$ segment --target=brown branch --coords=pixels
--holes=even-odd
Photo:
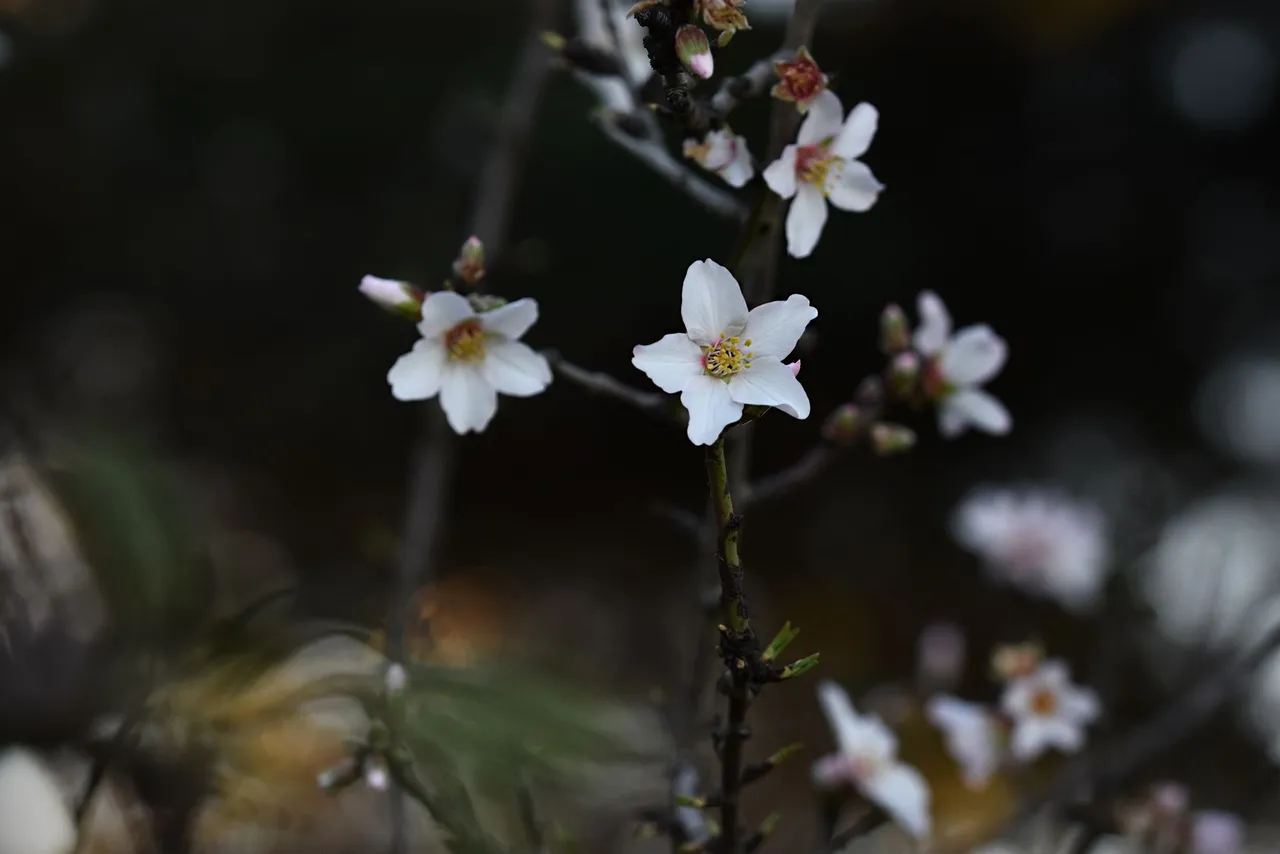
[[[723,121],[744,101],[762,94],[776,81],[775,63],[789,59],[794,57],[794,50],[781,49],[770,56],[757,61],[743,74],[726,79],[711,100],[711,107],[716,116]]]
[[[605,373],[589,370],[565,361],[556,350],[543,350],[543,354],[555,372],[591,392],[619,400],[645,413],[670,420],[675,418],[669,395],[641,390],[626,384]]]
[[[749,486],[741,503],[749,507],[787,495],[815,478],[840,456],[840,450],[824,442],[816,445],[790,466],[771,475],[762,478]]]
[[[550,71],[548,48],[542,42],[541,33],[555,24],[561,0],[532,0],[529,23],[520,57],[512,75],[492,145],[477,188],[470,232],[481,238],[491,259],[501,254],[505,245],[513,202],[540,95]],[[432,579],[432,561],[440,538],[453,471],[456,438],[448,426],[440,405],[426,406],[424,430],[414,449],[399,566],[390,604],[386,637],[386,654],[390,662],[403,663],[407,608],[417,590]],[[391,792],[392,854],[406,850],[404,789],[397,783]]]

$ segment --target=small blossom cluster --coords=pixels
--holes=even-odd
[[[1094,691],[1071,683],[1069,667],[1059,659],[1044,660],[1038,647],[1029,644],[1000,648],[993,657],[993,674],[1004,683],[998,709],[944,694],[935,696],[926,702],[926,717],[942,732],[948,752],[957,765],[964,784],[974,789],[984,789],[1005,762],[1030,763],[1051,749],[1070,754],[1084,746],[1087,727],[1097,720],[1102,709]]]

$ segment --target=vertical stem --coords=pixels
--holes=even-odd
[[[721,752],[721,843],[718,850],[724,854],[737,854],[740,844],[739,799],[742,775],[743,744],[748,735],[746,713],[749,700],[750,682],[758,654],[758,645],[749,621],[749,613],[743,591],[743,573],[738,548],[738,535],[741,518],[734,511],[725,451],[724,435],[708,448],[706,460],[710,495],[718,530],[717,551],[720,586],[720,609],[723,622],[721,652],[727,665],[729,680],[729,705]]]
[[[707,466],[710,494],[716,518],[718,533],[717,551],[720,586],[720,607],[723,621],[734,634],[745,634],[751,631],[742,590],[743,572],[738,551],[738,539],[740,519],[735,513],[728,478],[724,436],[722,435],[707,450]]]

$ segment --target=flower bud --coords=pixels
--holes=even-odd
[[[792,375],[798,377],[801,367],[801,360],[797,359],[797,360],[791,363],[786,363],[785,366],[791,369]]]
[[[827,88],[828,78],[821,70],[806,48],[800,47],[794,60],[775,63],[774,70],[780,81],[771,89],[771,95],[779,100],[795,102],[798,110],[802,113],[806,112],[809,105],[817,95]]]
[[[423,291],[405,282],[368,275],[362,279],[359,289],[361,293],[382,309],[414,321],[421,320],[421,308],[425,295]]]
[[[407,686],[407,673],[405,667],[399,663],[393,663],[388,666],[384,676],[384,686],[388,695],[396,695],[404,691]]]
[[[885,456],[906,452],[916,445],[917,437],[913,430],[903,425],[883,423],[877,423],[872,427],[871,434],[873,448],[878,455]]]
[[[889,383],[892,391],[897,397],[906,398],[911,396],[915,390],[920,377],[921,363],[919,356],[915,353],[910,351],[900,352],[892,361],[889,370]]]
[[[385,761],[381,756],[373,755],[368,757],[365,763],[364,774],[365,783],[372,789],[379,791],[385,791],[389,785],[389,772]]]
[[[714,73],[714,63],[708,39],[704,31],[696,25],[688,24],[681,27],[677,32],[675,40],[677,54],[684,65],[696,76],[702,79],[709,79]]]
[[[1025,676],[1035,671],[1043,658],[1043,650],[1039,645],[1032,643],[1002,645],[996,648],[992,656],[992,672],[999,681],[1007,681]]]
[[[911,343],[911,331],[909,322],[902,308],[895,303],[890,303],[883,311],[880,318],[880,347],[885,354],[892,356],[907,349]]]
[[[822,429],[822,435],[825,440],[834,444],[845,445],[850,444],[856,440],[866,427],[867,419],[864,410],[855,404],[851,403],[845,403],[833,410],[824,423]]]
[[[483,243],[474,234],[464,242],[453,265],[454,274],[463,282],[468,285],[474,285],[483,279],[485,272],[485,256]]]
[[[859,406],[868,410],[880,408],[884,401],[884,390],[883,383],[879,377],[873,375],[865,378],[859,385],[854,397],[854,402]]]
[[[747,19],[740,9],[745,0],[699,0],[703,19],[706,24],[722,32],[719,41],[721,48],[725,45],[736,31],[751,29]]]

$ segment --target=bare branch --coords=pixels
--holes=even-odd
[[[602,372],[591,371],[565,361],[555,350],[545,350],[541,352],[556,372],[567,379],[594,393],[615,398],[649,414],[669,419],[674,418],[669,396],[656,392],[643,391],[628,385]]]
[[[533,0],[525,43],[510,84],[491,149],[476,191],[471,232],[482,238],[491,257],[499,256],[505,243],[514,194],[540,95],[550,71],[548,50],[539,35],[554,24],[560,0]],[[418,589],[432,578],[432,560],[438,545],[453,472],[455,436],[449,428],[440,406],[427,406],[423,434],[414,447],[399,566],[388,615],[385,652],[390,662],[404,662],[404,637],[409,603]],[[405,796],[398,782],[391,793],[392,854],[405,851]]]
[[[786,495],[809,482],[819,475],[835,460],[840,456],[838,449],[826,443],[821,443],[816,445],[789,467],[763,478],[749,486],[745,493],[744,503],[750,506]]]
[[[711,106],[715,114],[721,118],[725,118],[742,102],[763,93],[776,79],[774,64],[794,57],[795,51],[783,48],[766,58],[757,61],[742,75],[726,79],[711,100]]]

